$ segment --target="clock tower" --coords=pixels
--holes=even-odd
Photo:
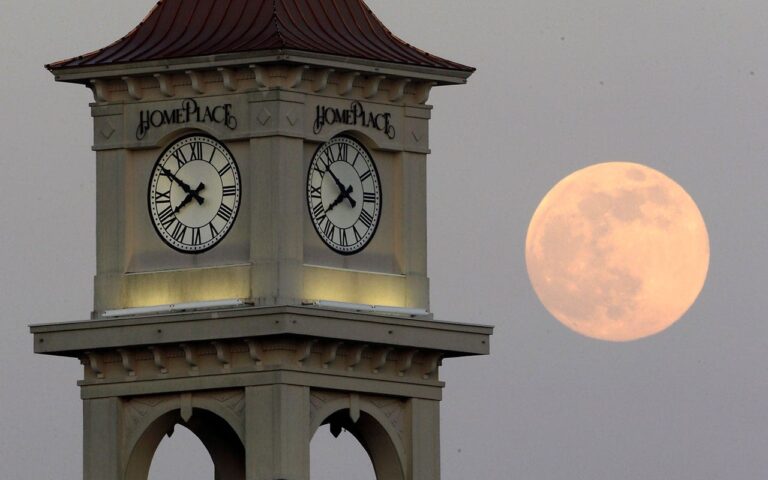
[[[427,270],[426,175],[430,90],[436,86],[464,84],[474,69],[425,53],[394,36],[360,0],[199,0],[161,0],[135,30],[103,49],[46,66],[59,81],[85,85],[92,90],[97,180],[97,270],[94,282],[94,307],[89,321],[34,326],[35,352],[79,358],[85,367],[80,392],[84,402],[84,478],[91,480],[145,480],[157,444],[179,422],[197,434],[210,451],[219,479],[306,480],[309,475],[309,440],[322,424],[351,431],[368,451],[379,479],[439,479],[439,367],[444,358],[488,354],[492,328],[436,321],[430,311]]]

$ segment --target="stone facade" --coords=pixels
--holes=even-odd
[[[145,480],[155,451],[163,436],[172,433],[175,424],[185,425],[201,439],[211,453],[218,479],[305,480],[309,478],[309,443],[320,425],[330,424],[332,432],[344,428],[353,434],[369,452],[378,480],[439,480],[439,405],[444,385],[439,379],[439,368],[444,358],[488,353],[491,328],[434,321],[302,307],[246,308],[34,326],[36,352],[80,358],[85,374],[79,383],[84,404],[85,480]]]
[[[361,2],[347,2],[372,29],[338,29],[338,44],[304,51],[280,49],[189,54],[186,58],[143,57],[138,46],[146,29],[170,50],[181,37],[167,32],[189,30],[183,19],[208,19],[206,15],[173,15],[174,27],[161,31],[144,24],[116,44],[91,54],[48,66],[59,81],[88,85],[95,95],[91,107],[97,183],[97,265],[91,321],[32,326],[36,352],[80,359],[85,370],[79,386],[84,404],[84,480],[145,480],[158,443],[180,423],[198,436],[212,456],[218,480],[309,480],[309,442],[320,425],[351,431],[370,455],[378,480],[439,480],[439,439],[440,365],[445,358],[488,354],[492,328],[435,321],[430,311],[427,266],[426,161],[429,150],[430,91],[436,85],[464,84],[474,69],[431,56],[393,37]],[[235,158],[243,188],[236,222],[215,248],[192,255],[169,248],[154,230],[148,207],[148,183],[159,155],[176,140],[191,133],[215,137]],[[315,232],[307,207],[307,171],[318,146],[341,134],[352,137],[371,153],[381,185],[381,219],[369,244],[356,255],[340,255],[325,245]],[[357,32],[369,31],[378,47],[362,58],[336,54],[340,45],[359,52]],[[151,13],[161,19],[172,8],[216,10],[211,2],[163,1]],[[289,21],[292,2],[282,2],[280,9],[256,9]],[[201,41],[234,32],[213,21]],[[319,23],[313,34],[319,43],[330,39]],[[119,63],[125,52],[138,55],[133,62]],[[370,306],[385,306],[391,314],[372,313]],[[337,18],[328,18],[328,28],[337,28]],[[251,9],[267,5],[239,2]],[[311,33],[299,24],[296,35]],[[240,34],[252,35],[246,24]]]

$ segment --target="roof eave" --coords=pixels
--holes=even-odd
[[[180,72],[199,69],[214,69],[222,67],[247,66],[253,64],[281,63],[298,64],[329,68],[345,71],[352,71],[397,77],[405,77],[434,82],[438,85],[449,85],[464,84],[474,71],[471,67],[460,69],[440,68],[373,60],[311,52],[279,49],[266,51],[233,53],[105,65],[77,67],[60,67],[52,65],[45,66],[55,75],[56,81],[72,83],[87,84],[90,80],[131,76],[138,76],[169,72]]]

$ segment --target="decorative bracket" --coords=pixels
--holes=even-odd
[[[126,84],[130,97],[136,100],[141,100],[143,95],[142,88],[138,79],[126,76],[123,76],[122,79]]]
[[[301,83],[303,79],[305,73],[309,67],[307,66],[300,66],[289,69],[286,79],[286,88],[292,89],[298,87]]]
[[[431,91],[432,87],[436,85],[436,82],[422,82],[416,89],[414,99],[417,104],[424,104],[428,101]]]
[[[155,366],[157,367],[161,374],[167,374],[168,372],[166,365],[165,359],[165,355],[162,347],[156,346],[149,346],[148,348],[152,353]]]
[[[138,380],[149,381],[167,378],[194,378],[200,376],[240,374],[264,372],[267,367],[278,370],[308,370],[317,374],[324,372],[334,375],[370,378],[374,375],[382,380],[400,382],[407,378],[409,382],[422,382],[429,387],[439,379],[439,367],[444,356],[441,351],[385,344],[367,344],[356,341],[317,337],[305,334],[291,337],[284,335],[230,339],[213,339],[205,341],[181,341],[141,346],[116,346],[112,348],[77,352],[85,371],[84,385],[101,385],[106,378],[111,383],[134,383]]]
[[[329,80],[330,74],[334,72],[334,69],[328,68],[316,71],[314,81],[311,89],[315,92],[320,92],[326,88]]]
[[[92,352],[85,352],[89,363],[90,367],[96,375],[97,378],[102,379],[104,378],[103,365],[101,357],[98,353]]]
[[[349,349],[347,353],[347,366],[348,370],[352,371],[360,364],[362,357],[363,352],[368,346],[364,344],[358,345]]]
[[[267,87],[266,76],[266,72],[264,67],[257,65],[248,65],[254,73],[254,77],[257,88],[262,88]]]
[[[229,370],[230,366],[230,354],[229,345],[223,342],[213,341],[212,344],[216,350],[217,359],[222,366],[223,370]]]
[[[361,74],[358,72],[348,72],[339,75],[338,92],[339,95],[344,96],[348,95],[352,91],[354,84],[354,80]]]
[[[413,349],[401,353],[398,363],[397,367],[398,375],[402,377],[411,369],[413,362],[414,357],[419,350]]]
[[[259,343],[255,340],[251,339],[248,339],[244,341],[247,343],[249,350],[249,355],[251,359],[256,365],[257,368],[261,368],[263,364],[264,358],[264,353],[263,349]]]
[[[303,365],[306,360],[308,359],[311,354],[312,346],[319,340],[315,339],[309,339],[311,340],[306,340],[298,344],[296,352],[296,360],[299,365]]]
[[[394,349],[391,347],[381,347],[373,356],[371,365],[373,373],[379,373],[380,369],[386,365],[390,352]]]
[[[331,363],[332,363],[336,360],[338,349],[342,344],[344,342],[334,342],[327,345],[322,361],[322,368],[327,369]]]
[[[382,82],[386,77],[382,75],[372,76],[366,79],[363,91],[364,98],[370,98],[375,96],[379,92],[379,88]]]
[[[191,70],[187,70],[185,73],[190,77],[192,89],[199,94],[205,94],[205,86],[203,77],[201,73],[197,71]]]
[[[426,358],[424,363],[425,367],[423,373],[423,378],[428,379],[435,372],[436,372],[440,364],[443,354],[435,352],[428,354]]]
[[[190,369],[194,371],[198,369],[198,364],[196,352],[194,346],[189,344],[181,344],[180,346],[184,352],[185,359]]]
[[[411,82],[411,79],[406,78],[402,79],[399,79],[393,82],[390,88],[390,94],[389,98],[391,102],[396,102],[400,100],[404,97],[405,91],[406,86]]]
[[[222,76],[222,81],[225,88],[229,91],[233,91],[233,92],[237,90],[237,86],[236,72],[230,69],[226,68],[218,68],[218,70]]]
[[[164,74],[154,74],[154,77],[158,80],[159,88],[162,94],[167,97],[174,97],[174,89],[171,76]]]
[[[105,81],[96,79],[92,79],[94,80],[90,80],[91,87],[93,92],[95,101],[98,102],[108,102],[109,100],[108,96],[107,85]]]
[[[122,365],[129,377],[135,377],[134,356],[132,351],[128,349],[121,348],[117,349],[121,357]]]

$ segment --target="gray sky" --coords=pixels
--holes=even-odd
[[[434,90],[429,181],[430,272],[433,310],[441,320],[497,324],[490,357],[447,361],[441,373],[447,386],[442,413],[443,479],[524,480],[648,480],[755,479],[768,477],[768,355],[768,273],[766,191],[768,184],[768,3],[755,0],[600,0],[473,1],[369,0],[369,5],[396,34],[423,49],[479,68],[469,85]],[[90,93],[82,87],[54,83],[42,64],[101,47],[126,33],[146,14],[155,0],[2,0],[0,47],[4,77],[0,91],[0,193],[0,253],[4,270],[0,286],[0,460],[4,479],[81,479],[81,406],[75,382],[82,374],[76,361],[34,355],[26,324],[86,319],[90,311],[95,257],[94,226],[94,159],[91,144]],[[710,275],[698,302],[681,321],[660,335],[629,344],[605,343],[579,336],[557,323],[538,302],[525,272],[524,243],[527,224],[540,199],[560,178],[588,164],[613,160],[634,161],[659,169],[682,185],[695,199],[709,227],[711,255]],[[163,457],[168,472],[195,467],[175,454]]]

